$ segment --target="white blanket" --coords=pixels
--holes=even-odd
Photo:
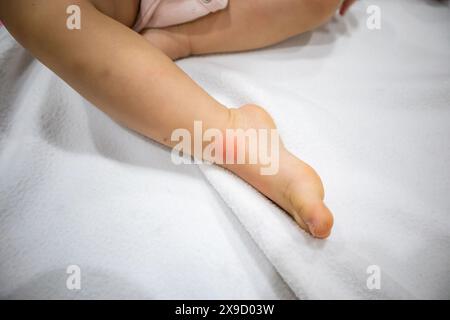
[[[239,105],[249,101],[261,104],[274,116],[286,144],[301,158],[313,165],[321,175],[326,187],[328,205],[335,214],[335,228],[328,241],[314,240],[303,233],[278,209],[243,182],[224,171],[213,167],[205,167],[205,174],[297,295],[302,298],[450,298],[450,171],[450,12],[447,1],[361,1],[346,19],[338,18],[316,32],[297,37],[275,48],[251,53],[216,57],[205,60],[201,58],[184,61],[181,65],[211,93],[229,105]],[[381,9],[381,30],[369,30],[366,26],[366,8],[374,3]],[[366,284],[372,266],[377,266],[381,272],[381,290],[369,290]],[[202,64],[202,72],[197,71],[197,64]]]
[[[168,150],[122,128],[84,100],[50,71],[34,59],[10,37],[3,27],[0,35],[0,298],[86,299],[90,298],[181,299],[290,299],[296,297],[216,192],[210,186],[196,166],[178,167],[172,164]],[[67,290],[66,281],[76,284],[73,264],[81,269],[81,290]]]
[[[333,235],[326,241],[312,239],[297,227],[284,213],[238,178],[216,167],[199,166],[211,185],[206,184],[196,166],[172,166],[168,151],[121,128],[83,100],[61,81],[17,47],[3,29],[0,34],[0,297],[29,297],[250,298],[306,298],[450,298],[450,175],[448,171],[450,160],[450,11],[447,2],[411,0],[360,1],[346,18],[337,18],[320,30],[297,37],[275,47],[250,53],[193,58],[181,61],[179,65],[214,96],[231,107],[250,102],[262,104],[274,116],[286,145],[320,172],[326,187],[328,205],[336,215]],[[80,265],[83,274],[82,291],[67,291],[65,268],[71,264]],[[366,7],[372,4],[379,5],[382,16],[381,30],[368,30]],[[374,278],[366,272],[371,265],[381,270],[380,289],[369,289],[366,281]]]

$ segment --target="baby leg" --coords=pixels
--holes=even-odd
[[[264,47],[280,42],[290,37],[313,29],[324,23],[334,14],[341,4],[341,0],[230,0],[228,8],[189,23],[162,29],[147,29],[142,32],[144,37],[174,60],[191,55],[243,51]]]
[[[195,121],[202,121],[204,130],[214,128],[225,134],[227,129],[274,128],[273,120],[262,108],[250,105],[235,109],[229,109],[220,104],[199,87],[168,58],[142,37],[123,25],[104,15],[89,0],[77,0],[83,15],[82,29],[78,30],[67,30],[64,12],[73,0],[49,1],[45,0],[0,1],[0,18],[14,37],[36,57],[56,73],[83,96],[112,117],[134,130],[170,147],[174,146],[171,136],[175,129],[185,128],[194,136]],[[329,235],[333,220],[331,214],[323,202],[323,189],[319,178],[312,169],[281,146],[278,173],[270,176],[260,175],[261,164],[228,165],[224,166],[247,181],[289,213],[302,228],[321,238]]]

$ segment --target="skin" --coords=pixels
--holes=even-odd
[[[184,25],[156,30],[145,30],[141,36],[130,29],[136,18],[139,2],[135,0],[0,0],[0,18],[13,36],[38,59],[52,70],[83,96],[114,119],[128,127],[169,147],[173,147],[175,143],[169,140],[174,129],[185,128],[193,134],[194,121],[202,121],[204,129],[215,128],[223,132],[228,128],[276,128],[268,113],[261,107],[249,104],[236,109],[230,109],[222,105],[204,91],[171,61],[185,56],[221,52],[242,51],[268,46],[292,36],[315,28],[325,22],[340,8],[343,14],[354,1],[345,1],[341,8],[341,0],[231,0],[227,9]],[[323,202],[324,192],[320,179],[313,169],[293,155],[281,144],[280,151],[280,171],[274,176],[264,176],[260,174],[261,164],[231,165],[224,166],[248,182],[290,214],[301,227],[316,237],[325,238],[330,234],[334,218]],[[82,13],[82,30],[67,30],[65,9],[72,4],[79,5]]]
[[[141,33],[154,45],[162,50],[174,60],[192,55],[244,51],[270,46],[291,37],[314,29],[321,25],[334,15],[338,8],[342,16],[356,0],[345,0],[340,8],[341,0],[278,0],[274,1],[266,0],[230,0],[228,9],[207,16],[201,19],[188,23],[162,29],[146,29]]]

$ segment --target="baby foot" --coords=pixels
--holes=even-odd
[[[325,238],[329,236],[333,223],[333,216],[323,202],[324,192],[320,178],[312,168],[293,155],[281,144],[279,152],[279,172],[275,175],[261,175],[261,165],[251,164],[222,165],[249,183],[289,213],[302,228],[318,238]],[[141,34],[173,60],[185,57],[190,55],[189,41],[181,32],[177,33],[172,30],[154,29],[148,29]],[[268,113],[263,109],[254,105],[247,105],[237,109],[231,109],[232,118],[231,129],[276,129],[274,122]]]
[[[262,165],[254,164],[244,164],[222,165],[236,174],[252,185],[262,193],[272,200],[292,216],[299,226],[317,238],[325,238],[329,236],[333,223],[333,217],[330,211],[325,205],[323,201],[324,197],[324,191],[322,183],[319,177],[313,169],[292,154],[280,143],[279,158],[279,169],[277,174],[273,175],[261,175],[260,169]],[[235,129],[277,129],[270,115],[263,109],[255,105],[246,105],[238,109],[232,109],[232,127]]]

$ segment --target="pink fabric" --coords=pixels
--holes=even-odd
[[[229,0],[141,0],[140,11],[137,21],[133,29],[139,32],[146,28],[160,28],[179,24],[195,20],[209,14],[226,8]]]

